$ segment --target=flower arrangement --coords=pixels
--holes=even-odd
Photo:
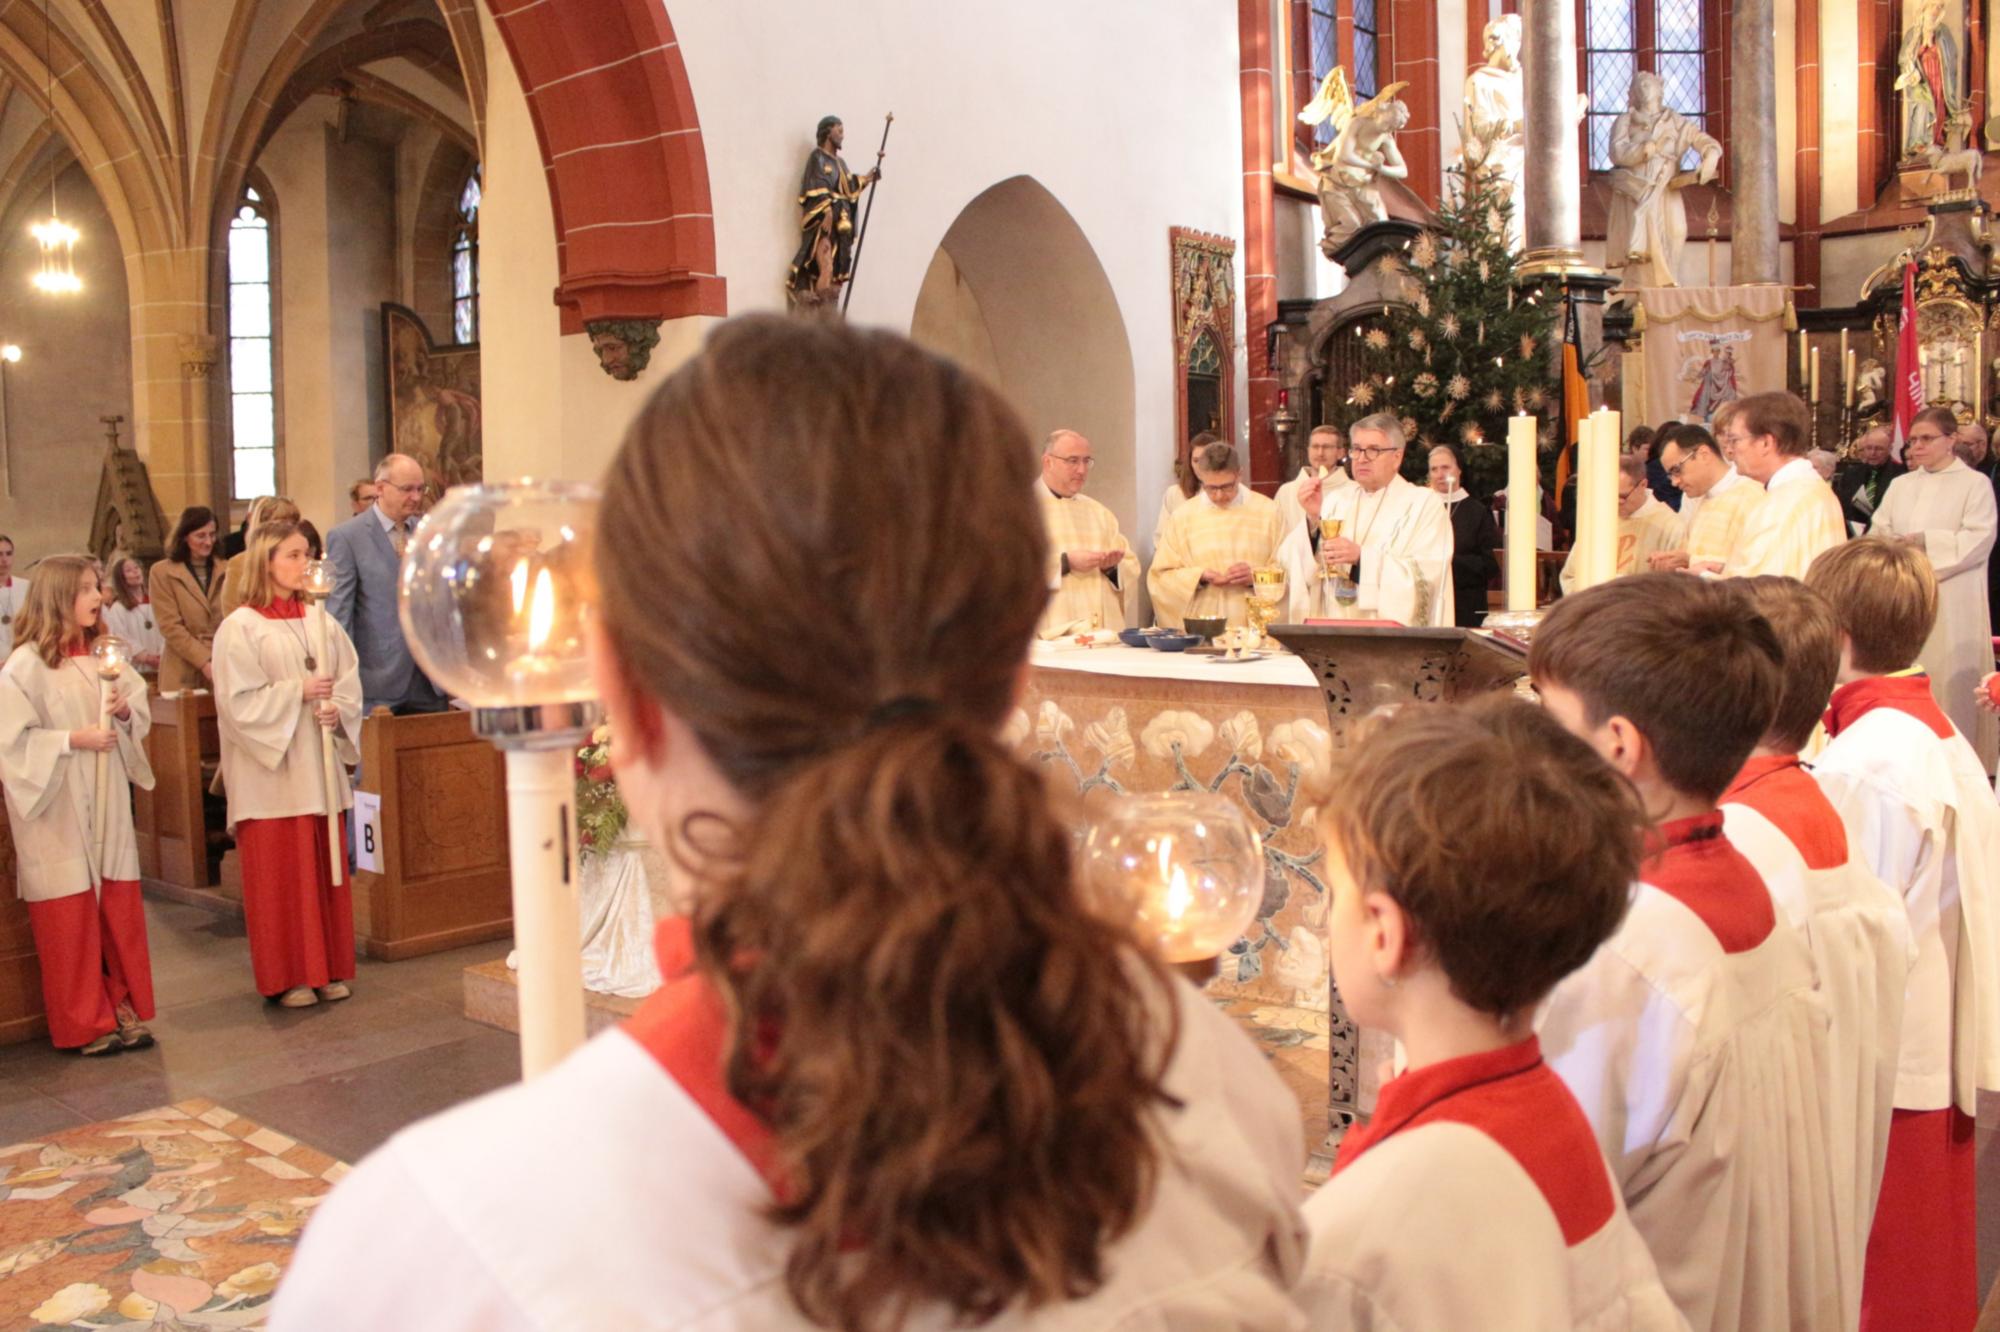
[[[606,854],[621,839],[630,817],[618,790],[612,765],[612,729],[607,721],[593,731],[588,743],[578,750],[574,758],[575,792],[580,841],[580,857],[585,858]]]

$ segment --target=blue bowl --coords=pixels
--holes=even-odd
[[[1156,634],[1150,638],[1151,647],[1164,652],[1182,652],[1203,641],[1198,635],[1166,634]]]
[[[1128,646],[1136,648],[1146,648],[1149,644],[1149,636],[1146,630],[1137,628],[1120,629],[1118,636],[1121,641]]]

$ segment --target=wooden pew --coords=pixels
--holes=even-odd
[[[158,895],[212,909],[240,913],[240,895],[223,891],[211,866],[211,849],[226,839],[220,808],[211,819],[205,797],[209,780],[219,759],[220,747],[213,696],[206,693],[151,697],[152,725],[146,744],[156,781],[152,791],[135,789],[135,824],[143,887]]]
[[[361,789],[381,795],[379,872],[356,870],[353,887],[357,940],[369,957],[393,961],[511,935],[512,929],[504,761],[498,750],[473,735],[470,714],[460,711],[397,718],[381,708],[363,721]]]
[[[44,1036],[47,1030],[37,954],[31,932],[26,904],[19,900],[16,889],[15,858],[10,827],[5,817],[0,815],[0,1044],[19,1043]]]

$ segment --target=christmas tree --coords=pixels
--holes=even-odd
[[[1491,173],[1452,167],[1454,180],[1431,228],[1419,235],[1400,263],[1405,300],[1356,330],[1365,348],[1366,377],[1352,387],[1348,400],[1356,416],[1384,410],[1401,418],[1408,444],[1403,470],[1409,480],[1423,481],[1430,447],[1444,442],[1456,445],[1466,459],[1464,487],[1483,499],[1504,483],[1507,418],[1522,411],[1541,418],[1536,431],[1545,444],[1554,438],[1561,396],[1554,386],[1552,346],[1557,322],[1556,302],[1534,293],[1516,294],[1517,263],[1506,242],[1511,203],[1495,186]]]

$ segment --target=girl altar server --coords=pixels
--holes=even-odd
[[[426,1332],[639,1328],[772,1332],[811,1328],[1160,1329],[1279,1332],[1306,1326],[1289,1295],[1304,1260],[1298,1106],[1243,1031],[1093,907],[1078,883],[1072,836],[1040,774],[1003,740],[1048,588],[1028,433],[996,392],[895,335],[761,316],[725,323],[639,414],[610,469],[595,548],[602,612],[589,626],[599,692],[618,727],[618,780],[634,822],[682,865],[688,916],[662,920],[656,942],[665,982],[632,1017],[533,1079],[407,1129],[345,1178],[316,1212],[271,1313],[273,1332],[332,1332],[406,1325],[418,1307]],[[779,533],[752,543],[727,580],[709,577],[698,554],[729,533]],[[857,470],[823,447],[826,438],[863,440],[880,469]]]
[[[16,646],[0,670],[0,772],[16,854],[18,890],[26,902],[39,960],[50,1036],[54,1046],[97,1056],[153,1043],[144,1022],[154,1016],[153,987],[141,897],[130,787],[152,788],[153,776],[143,743],[150,724],[145,682],[127,664],[109,685],[110,725],[103,724],[102,680],[91,649],[100,632],[102,598],[92,562],[83,556],[62,555],[43,559],[15,627]],[[97,756],[106,766],[105,842],[97,844]]]
[[[214,644],[217,709],[229,822],[242,858],[245,920],[258,992],[291,1009],[349,997],[356,964],[350,887],[345,873],[339,886],[332,883],[321,731],[336,735],[335,808],[344,811],[353,804],[346,768],[357,761],[362,702],[356,653],[346,633],[329,617],[323,625],[329,661],[317,660],[320,609],[308,610],[300,595],[308,561],[308,541],[293,521],[261,523],[241,558],[244,602],[223,621]]]
[[[1903,899],[1916,945],[1916,959],[1908,977],[1886,1162],[1863,1274],[1862,1326],[1872,1332],[1961,1332],[1978,1317],[1975,1132],[1978,1092],[2000,1090],[2000,806],[1977,754],[1936,703],[1930,679],[1915,664],[1933,628],[1938,602],[1937,582],[1927,555],[1898,539],[1870,536],[1831,549],[1814,560],[1805,582],[1831,604],[1842,638],[1839,677],[1827,711],[1828,742],[1813,771],[1845,822],[1859,857]]]
[[[1341,786],[1354,795],[1326,807],[1330,956],[1335,981],[1354,1021],[1396,1038],[1409,1068],[1382,1087],[1373,1118],[1343,1139],[1331,1178],[1305,1207],[1315,1233],[1300,1302],[1319,1332],[1471,1328],[1495,1332],[1630,1332],[1686,1328],[1627,1212],[1584,1110],[1543,1057],[1533,1028],[1536,1005],[1566,974],[1587,962],[1623,919],[1638,866],[1642,815],[1629,787],[1585,745],[1536,707],[1511,699],[1486,699],[1463,708],[1412,709],[1361,745]]]
[[[145,573],[136,558],[121,555],[112,560],[103,611],[106,629],[128,643],[132,650],[131,660],[144,674],[157,673],[164,643],[152,609]]]

